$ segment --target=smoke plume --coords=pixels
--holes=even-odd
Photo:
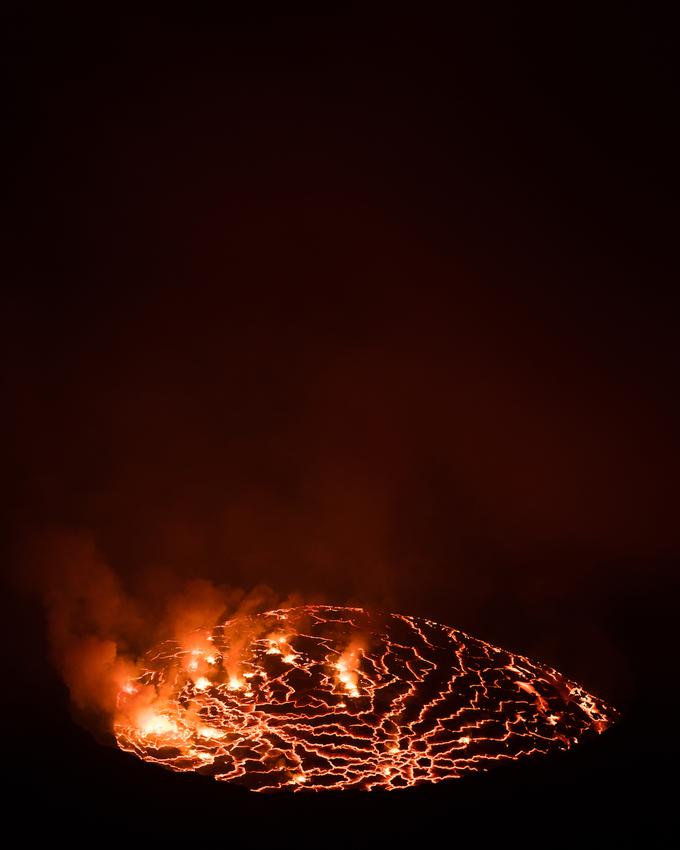
[[[49,643],[54,662],[67,688],[78,717],[96,732],[110,733],[117,710],[117,698],[123,688],[129,688],[137,673],[137,659],[157,641],[171,638],[187,650],[206,649],[209,629],[231,617],[238,617],[278,606],[288,606],[300,600],[295,595],[283,600],[263,584],[247,591],[201,579],[183,579],[166,573],[160,581],[158,571],[150,571],[134,593],[125,588],[118,574],[103,557],[90,533],[58,531],[43,534],[32,541],[25,556],[28,567],[26,579],[30,589],[38,593],[45,608]],[[163,699],[163,694],[141,686],[132,705],[138,715]],[[242,643],[236,642],[232,648],[234,670],[238,667],[240,646],[252,636],[244,630]]]

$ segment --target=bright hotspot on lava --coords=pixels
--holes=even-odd
[[[401,788],[465,776],[503,761],[570,747],[584,735],[605,730],[617,712],[554,670],[435,622],[401,615],[378,615],[356,608],[311,605],[234,619],[197,636],[192,647],[166,641],[145,655],[138,678],[126,682],[119,694],[115,733],[119,747],[144,759],[178,771],[194,771],[244,785],[254,791]]]

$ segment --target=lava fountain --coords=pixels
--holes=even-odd
[[[145,654],[137,677],[125,683],[120,692],[114,730],[119,748],[176,771],[195,771],[245,786],[254,791],[354,789],[396,789],[465,776],[504,761],[569,748],[585,735],[603,732],[616,716],[616,711],[553,669],[431,621],[397,614],[373,614],[359,608],[310,605],[236,618],[196,636],[195,644],[187,647],[168,640]]]

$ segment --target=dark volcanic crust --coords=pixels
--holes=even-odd
[[[116,737],[121,748],[175,770],[195,770],[257,790],[363,788],[393,789],[458,777],[490,767],[502,761],[569,747],[585,734],[604,731],[617,712],[552,669],[432,621],[400,615],[372,614],[362,609],[325,606],[303,606],[229,621],[211,631],[209,649],[190,651],[169,640],[148,653],[135,688],[154,697],[150,707],[133,723],[125,710],[139,695],[121,692]]]

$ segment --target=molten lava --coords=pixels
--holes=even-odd
[[[435,622],[401,615],[373,615],[363,609],[312,605],[236,618],[197,637],[194,649],[168,640],[146,654],[139,677],[121,687],[114,733],[120,748],[177,771],[197,771],[259,791],[398,788],[459,777],[489,768],[493,763],[569,747],[586,734],[605,730],[617,712],[554,670]]]

